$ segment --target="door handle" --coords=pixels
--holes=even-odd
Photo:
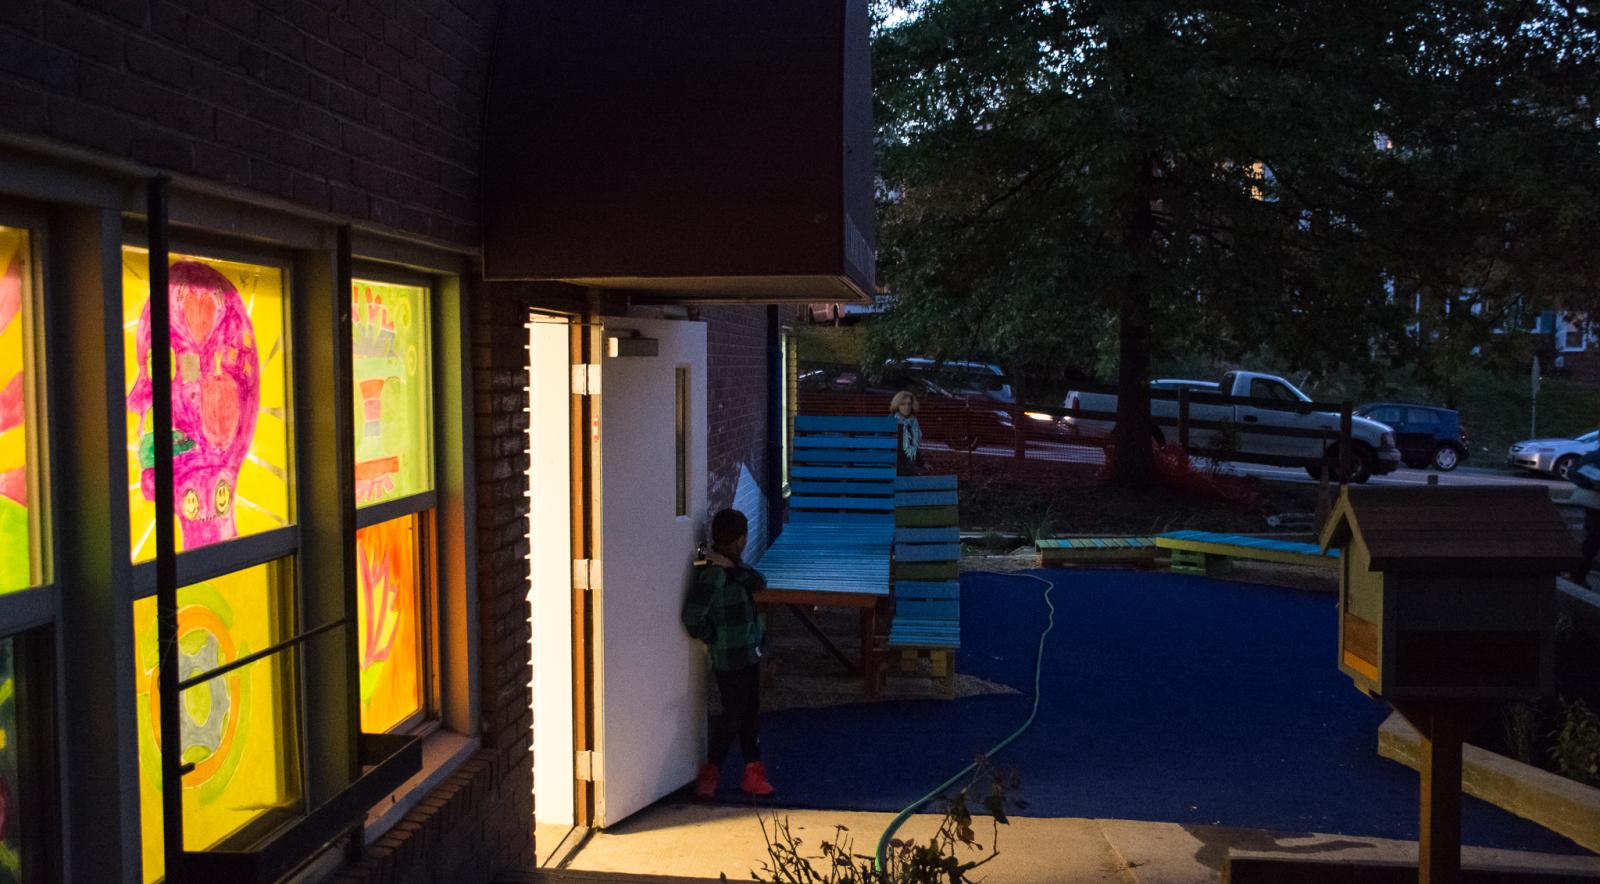
[[[1242,421],[1248,423],[1254,423],[1258,422],[1258,417],[1254,415],[1246,415],[1242,417]]]

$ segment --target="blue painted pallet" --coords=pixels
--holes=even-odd
[[[898,420],[893,416],[871,417],[829,416],[800,415],[795,418],[795,429],[797,434],[803,432],[886,433],[894,436],[898,433]]]
[[[798,464],[791,467],[791,479],[860,481],[871,482],[888,486],[894,478],[895,470],[893,466],[874,465],[852,466],[815,466]]]
[[[904,580],[896,583],[896,613],[890,628],[889,646],[905,649],[924,649],[947,652],[959,647],[960,621],[959,582],[952,580]],[[895,562],[924,567],[928,564],[950,563],[952,567],[960,557],[959,528],[954,522],[959,498],[955,476],[906,476],[895,479],[895,504],[897,510],[912,508],[942,508],[948,512],[951,524],[928,527],[898,528],[895,535]]]

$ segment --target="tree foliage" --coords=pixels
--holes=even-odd
[[[1293,368],[1371,367],[1410,362],[1438,375],[1490,340],[1492,329],[1554,304],[1581,310],[1594,303],[1600,251],[1588,245],[1600,216],[1600,142],[1596,139],[1597,20],[1585,6],[1561,0],[1325,3],[1042,0],[880,0],[875,60],[881,186],[880,262],[896,303],[876,333],[879,348],[947,356],[982,354],[1007,360],[1020,376],[1063,366],[1115,365],[1119,387],[1118,479],[1136,485],[1148,475],[1148,370],[1153,355],[1201,352],[1236,360],[1267,345]]]

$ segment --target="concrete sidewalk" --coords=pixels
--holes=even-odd
[[[976,873],[988,884],[1099,884],[1208,884],[1220,881],[1224,858],[1232,851],[1306,859],[1325,858],[1416,862],[1416,842],[1311,834],[1276,834],[1258,830],[1117,820],[1013,817],[1010,825],[999,827],[999,855]],[[668,805],[651,808],[605,832],[567,834],[567,829],[539,826],[536,845],[540,866],[598,872],[621,872],[714,879],[725,872],[730,880],[748,880],[766,855],[756,807]],[[834,826],[846,825],[855,853],[870,855],[893,814],[760,808],[763,817],[785,816],[807,853],[816,853],[820,841],[835,839]],[[1462,856],[1465,864],[1600,875],[1600,857],[1559,856],[1467,847]],[[925,839],[935,831],[941,817],[918,814],[896,836]],[[987,848],[994,831],[983,821],[974,820],[980,842]]]

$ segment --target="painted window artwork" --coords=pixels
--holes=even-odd
[[[178,550],[189,550],[291,524],[289,396],[286,344],[286,288],[282,268],[174,254],[169,263],[172,353],[174,500]],[[135,247],[123,248],[124,369],[127,388],[127,435],[132,558],[138,562],[154,558],[154,441],[151,407],[148,252]]]
[[[266,657],[184,691],[179,713],[183,760],[196,766],[182,778],[185,849],[202,850],[216,845],[275,810],[294,810],[301,799],[291,652],[284,651]],[[191,678],[283,640],[291,627],[289,589],[293,585],[288,563],[279,560],[178,589],[180,678]],[[163,820],[161,794],[157,626],[155,597],[147,597],[134,602],[136,704],[144,881],[157,880],[163,871]]]
[[[421,578],[419,533],[422,518],[415,514],[369,526],[356,534],[360,671],[361,730],[370,733],[387,731],[422,709],[421,683],[422,659],[420,586]]]
[[[353,284],[352,302],[356,496],[358,506],[396,499],[433,489],[429,315],[429,293],[427,288],[358,280]]]
[[[22,880],[21,815],[24,811],[18,788],[19,762],[17,692],[12,639],[0,639],[0,884],[15,884]]]
[[[27,396],[29,380],[29,350],[25,311],[31,303],[30,241],[27,230],[0,226],[0,594],[34,585],[39,580],[30,510],[29,439]]]

